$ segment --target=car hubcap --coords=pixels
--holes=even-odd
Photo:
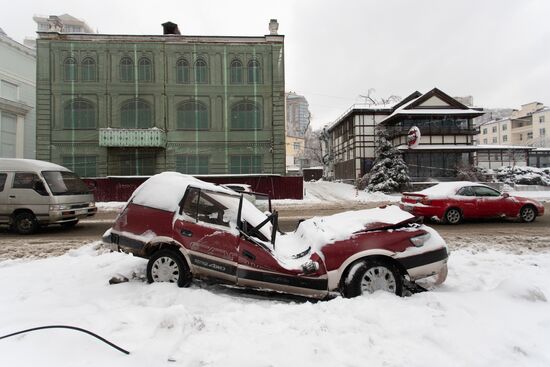
[[[152,267],[151,272],[152,277],[155,282],[177,282],[179,277],[179,268],[177,263],[172,258],[168,257],[160,257],[154,262]]]
[[[395,293],[396,289],[396,282],[395,278],[393,274],[390,270],[382,266],[369,268],[363,277],[361,284],[361,289],[362,293],[372,293],[377,290],[381,290],[390,292]]]
[[[31,220],[27,219],[24,219],[19,222],[19,228],[23,230],[28,230],[32,227],[32,223]]]
[[[452,210],[447,213],[447,220],[451,223],[457,223],[460,219],[460,213],[456,210]]]
[[[525,208],[522,213],[522,217],[525,221],[529,222],[533,220],[535,215],[534,211],[530,208]]]

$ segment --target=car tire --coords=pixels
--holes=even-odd
[[[61,223],[61,227],[66,229],[74,227],[79,221],[80,220],[75,220],[73,221]]]
[[[446,223],[453,225],[458,224],[463,220],[462,215],[459,209],[455,208],[450,208],[445,212],[445,216],[444,218]]]
[[[150,258],[147,265],[147,279],[149,283],[158,282],[167,282],[176,283],[178,287],[185,287],[189,285],[191,281],[191,274],[188,266],[184,258],[178,251],[171,249],[160,249],[154,253]]]
[[[344,296],[349,298],[372,293],[378,290],[382,290],[402,296],[404,291],[404,284],[403,277],[396,267],[392,264],[388,262],[376,260],[365,260],[358,264],[353,266],[350,272],[344,281]]]
[[[521,208],[520,213],[520,218],[522,222],[529,223],[534,221],[537,215],[536,209],[531,205],[526,205]]]
[[[16,232],[20,234],[27,235],[35,233],[39,229],[39,225],[38,221],[33,213],[27,212],[17,214],[14,218],[13,227]]]

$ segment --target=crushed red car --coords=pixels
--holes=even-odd
[[[482,218],[497,218],[501,217],[518,218],[524,222],[531,222],[544,214],[544,206],[536,200],[515,196],[500,192],[486,185],[474,182],[462,181],[460,182],[443,182],[418,192],[405,192],[402,196],[400,208],[411,213],[416,216],[423,217],[451,224],[459,224],[463,219]]]
[[[249,193],[240,193],[178,173],[167,172],[152,177],[136,190],[112,227],[103,236],[104,245],[116,251],[124,251],[148,259],[147,276],[149,282],[172,282],[180,286],[188,286],[193,278],[207,278],[238,286],[270,290],[311,297],[322,298],[339,293],[349,298],[382,289],[402,296],[415,287],[415,281],[428,278],[437,285],[446,279],[448,252],[446,244],[436,231],[417,222],[417,218],[395,206],[342,213],[327,217],[316,217],[302,222],[294,232],[283,233],[278,230],[278,212],[261,211],[246,198]]]

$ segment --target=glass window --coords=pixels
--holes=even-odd
[[[136,150],[132,153],[122,154],[119,155],[118,158],[120,162],[120,175],[153,175],[155,172],[155,162],[156,160],[155,153],[151,152],[145,152]]]
[[[5,173],[0,173],[0,192],[4,190],[5,184],[7,178],[7,174]]]
[[[95,61],[91,58],[87,57],[89,58],[85,58],[82,62],[81,69],[81,80],[86,82],[87,81],[96,81],[96,65]]]
[[[188,174],[209,174],[208,169],[209,157],[205,155],[177,155],[176,158],[176,171],[181,173]]]
[[[4,112],[0,112],[0,157],[7,158],[15,158],[16,154],[16,146],[17,124],[17,117],[16,115]]]
[[[194,219],[197,220],[197,212],[198,208],[197,206],[199,199],[200,194],[200,190],[196,188],[190,187],[187,191],[184,198],[184,202],[182,208],[182,212]]]
[[[121,109],[121,128],[148,128],[152,127],[153,123],[153,116],[151,106],[146,102],[140,99],[136,99],[125,102],[122,106]]]
[[[18,85],[2,80],[0,86],[1,97],[9,100],[16,101],[18,100]]]
[[[189,64],[187,60],[183,58],[181,58],[177,61],[176,66],[176,82],[181,84],[185,84],[190,82],[189,74]]]
[[[491,188],[482,186],[474,186],[473,189],[474,191],[476,196],[485,197],[496,197],[501,196],[499,192]]]
[[[464,187],[459,190],[458,189],[457,195],[464,196],[475,196],[475,194],[471,187],[467,186],[468,187]]]
[[[198,202],[197,216],[197,220],[202,222],[225,226],[229,226],[229,216],[225,214],[227,214],[230,212],[226,206],[220,202],[219,194],[217,195],[213,193],[207,193],[201,190]]]
[[[196,101],[188,101],[190,102],[185,102],[179,105],[177,109],[177,128],[180,129],[207,130],[209,128],[208,113],[207,107],[204,103]]]
[[[300,150],[301,146],[299,142],[294,142],[293,145],[293,149],[296,150]]]
[[[497,137],[493,137],[492,140],[493,143],[497,143]]]
[[[43,171],[42,174],[48,185],[53,195],[69,195],[88,194],[90,189],[87,186],[78,176],[71,172],[65,171]]]
[[[41,182],[41,181],[37,174],[30,172],[17,172],[14,177],[13,186],[14,189],[33,189],[34,187],[34,183],[37,182]]]
[[[543,115],[544,116],[539,116],[539,123],[544,123],[545,121],[545,116]]]
[[[243,81],[242,76],[243,78],[242,71],[242,63],[238,60],[234,60],[231,62],[230,69],[230,83],[233,84],[242,84]]]
[[[238,155],[230,157],[230,174],[245,174],[262,173],[262,155]]]
[[[485,135],[487,134],[487,128],[484,128],[482,133]]]
[[[492,132],[495,133],[497,132],[497,127],[495,126],[492,127]]]
[[[519,140],[522,141],[523,139],[523,134],[519,134]]]
[[[132,59],[128,57],[123,57],[120,62],[120,80],[124,82],[129,82],[134,81],[134,64]]]
[[[77,77],[76,70],[77,72],[77,64],[75,59],[71,57],[64,59],[64,66],[63,70],[64,80],[67,81],[76,81]]]
[[[260,129],[262,125],[262,115],[259,107],[255,103],[251,102],[240,102],[232,106],[231,113],[231,129],[246,130]]]
[[[533,133],[532,132],[528,132],[527,135],[527,139],[532,139],[533,137]]]
[[[63,166],[69,169],[81,177],[97,177],[97,156],[66,156],[62,158],[63,162]]]
[[[64,128],[69,129],[94,129],[96,126],[96,118],[95,113],[96,113],[94,104],[88,101],[84,100],[73,100],[65,105],[64,114]]]
[[[483,141],[484,144],[487,144],[488,142],[487,138],[484,138]]]
[[[507,142],[508,140],[507,135],[503,135],[503,142]]]
[[[539,130],[541,136],[545,136],[545,128],[542,128],[540,129]]]
[[[505,131],[507,130],[507,125],[505,124],[502,126],[502,130]]]
[[[258,61],[254,60],[250,60],[248,64],[248,83],[261,83],[261,67]]]
[[[141,81],[148,82],[152,81],[152,64],[150,60],[148,58],[144,57],[139,60],[138,65],[138,80]]]
[[[206,83],[208,82],[207,71],[207,65],[205,61],[201,59],[200,59],[196,61],[195,66],[195,82],[198,83]]]

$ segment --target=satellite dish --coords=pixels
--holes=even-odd
[[[415,148],[419,145],[420,141],[421,135],[419,128],[415,126],[412,126],[409,130],[407,136],[407,144],[410,150],[411,149]]]

